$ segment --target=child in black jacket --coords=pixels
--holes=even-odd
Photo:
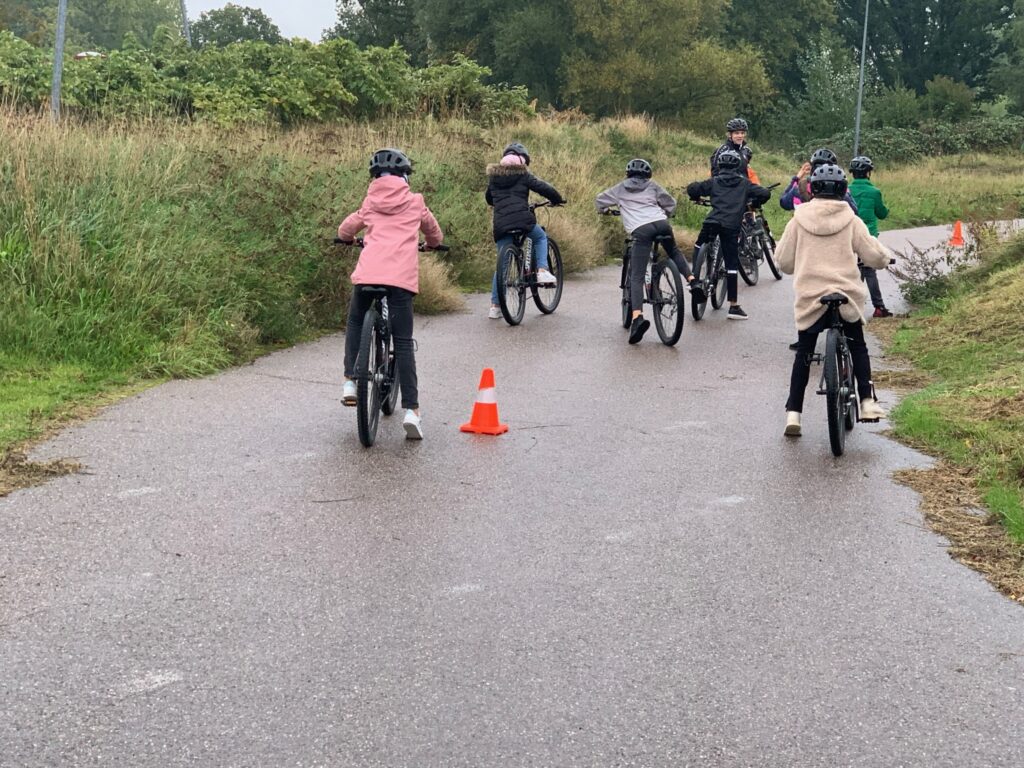
[[[702,197],[710,197],[711,209],[704,222],[696,244],[694,260],[701,246],[719,237],[727,271],[727,294],[730,305],[727,317],[732,320],[746,320],[748,316],[738,303],[738,240],[743,217],[746,213],[748,201],[760,206],[770,198],[770,191],[761,186],[752,183],[742,171],[742,159],[738,152],[727,150],[718,156],[718,174],[707,180],[691,183],[687,188],[688,197],[695,201]]]

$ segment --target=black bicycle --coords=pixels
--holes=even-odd
[[[693,263],[693,272],[696,282],[703,287],[703,300],[698,300],[695,294],[691,296],[691,313],[694,319],[699,321],[703,318],[709,299],[714,309],[720,309],[725,303],[727,288],[726,269],[719,236],[717,236],[700,247]],[[703,198],[692,202],[697,205],[710,206],[710,200]]]
[[[747,285],[752,286],[759,282],[759,264],[765,262],[777,280],[781,280],[782,275],[774,261],[775,242],[772,237],[760,206],[748,204],[747,212],[742,221],[738,248],[739,266],[739,274]],[[770,191],[781,185],[777,183],[766,188]]]
[[[391,415],[394,411],[398,400],[399,386],[397,375],[397,360],[393,344],[387,297],[388,286],[360,285],[358,290],[373,297],[371,303],[364,316],[359,347],[355,365],[357,427],[360,441],[364,447],[371,447],[375,441],[381,413]],[[419,251],[449,251],[449,247],[443,245],[432,247],[420,242]],[[364,240],[360,238],[351,243],[335,238],[334,243],[364,247]]]
[[[645,276],[644,302],[652,306],[654,321],[659,337],[665,345],[672,346],[678,342],[683,329],[685,311],[683,296],[683,283],[678,267],[668,256],[668,242],[674,240],[670,234],[654,238]],[[621,321],[624,328],[629,328],[632,322],[631,285],[630,263],[633,238],[626,237],[620,281],[621,297]],[[620,216],[620,211],[610,208],[604,215]],[[659,258],[659,244],[666,258]]]
[[[496,271],[499,303],[502,315],[508,324],[514,326],[521,322],[525,314],[526,290],[530,289],[535,305],[542,314],[552,314],[560,302],[563,289],[563,266],[559,248],[554,239],[548,236],[548,269],[556,280],[553,284],[538,283],[533,259],[532,244],[527,230],[516,229],[506,233],[512,237],[512,243],[505,246],[499,252]],[[531,211],[552,205],[549,201],[530,205]]]

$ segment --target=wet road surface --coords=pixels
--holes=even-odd
[[[830,455],[823,399],[808,392],[802,439],[782,438],[793,328],[789,279],[740,290],[750,322],[727,322],[722,310],[687,323],[677,349],[663,347],[654,333],[632,348],[618,324],[617,269],[604,268],[570,281],[558,313],[544,318],[531,307],[521,328],[485,319],[486,296],[471,296],[469,313],[417,319],[418,357],[426,441],[405,442],[398,415],[384,420],[375,449],[358,445],[354,410],[339,405],[343,336],[329,337],[205,380],[172,382],[126,401],[44,445],[40,456],[78,456],[88,470],[0,500],[0,766],[1008,766],[1024,764],[1024,613],[945,553],[943,540],[926,530],[913,493],[888,479],[892,471],[928,461],[882,436],[883,426],[858,426],[839,461]],[[500,414],[512,431],[498,439],[460,435],[483,366],[495,367]]]

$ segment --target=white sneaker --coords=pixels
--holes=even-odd
[[[407,409],[403,421],[403,426],[405,430],[407,439],[418,440],[423,440],[423,434],[421,424],[421,417],[416,414],[412,409]]]
[[[864,398],[860,404],[860,411],[859,415],[861,421],[869,421],[874,422],[886,418],[886,413],[878,404],[874,398]]]
[[[799,436],[802,434],[801,427],[801,412],[787,411],[786,418],[786,424],[784,434],[787,436]]]
[[[496,319],[501,319],[502,315],[500,307],[492,305],[489,309],[488,318],[493,320]]]
[[[557,279],[549,270],[541,268],[536,271],[536,281],[538,285],[557,285]]]
[[[356,383],[352,380],[346,380],[343,386],[342,403],[346,406],[355,406],[357,403],[357,392]]]

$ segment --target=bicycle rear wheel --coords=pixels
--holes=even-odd
[[[371,308],[365,315],[356,363],[357,395],[357,423],[360,442],[366,447],[371,447],[375,441],[381,410],[381,383],[386,363],[385,354],[378,324],[379,316],[375,308]]]
[[[759,268],[758,259],[759,253],[755,250],[756,246],[753,237],[745,238],[740,242],[739,249],[739,272],[740,276],[748,286],[753,286],[757,284],[759,277]]]
[[[563,289],[563,266],[559,248],[554,240],[548,237],[548,269],[554,276],[556,280],[555,285],[538,285],[535,281],[531,285],[531,290],[534,302],[538,309],[544,314],[550,314],[555,311],[560,301]]]
[[[660,338],[665,345],[672,346],[678,342],[683,328],[685,309],[683,299],[683,288],[680,273],[675,263],[670,260],[664,260],[653,265],[650,297],[654,315],[654,322]]]
[[[725,303],[727,292],[727,279],[723,255],[721,249],[720,239],[716,238],[712,244],[709,256],[712,266],[711,277],[712,283],[710,301],[714,309],[720,309]]]
[[[765,233],[758,236],[758,246],[763,254],[764,259],[773,275],[778,280],[782,280],[782,274],[774,260],[775,244],[770,234]]]
[[[712,263],[708,256],[708,244],[704,244],[700,248],[694,260],[693,269],[694,283],[702,286],[705,292],[703,301],[698,301],[691,293],[691,314],[695,321],[699,321],[703,318],[708,302],[708,294],[712,289],[710,279]]]
[[[525,284],[522,251],[513,245],[507,245],[501,249],[498,260],[497,275],[497,282],[499,303],[502,314],[507,323],[514,326],[519,324],[522,320],[525,312]]]
[[[847,401],[843,391],[843,381],[841,377],[841,353],[839,347],[839,331],[830,328],[827,333],[823,360],[829,436],[831,449],[834,456],[838,457],[843,454],[845,446],[846,427],[845,423]]]
[[[623,257],[622,272],[620,282],[622,294],[621,299],[621,319],[622,327],[627,329],[631,327],[632,310],[630,290],[630,271],[629,250],[627,249]]]

